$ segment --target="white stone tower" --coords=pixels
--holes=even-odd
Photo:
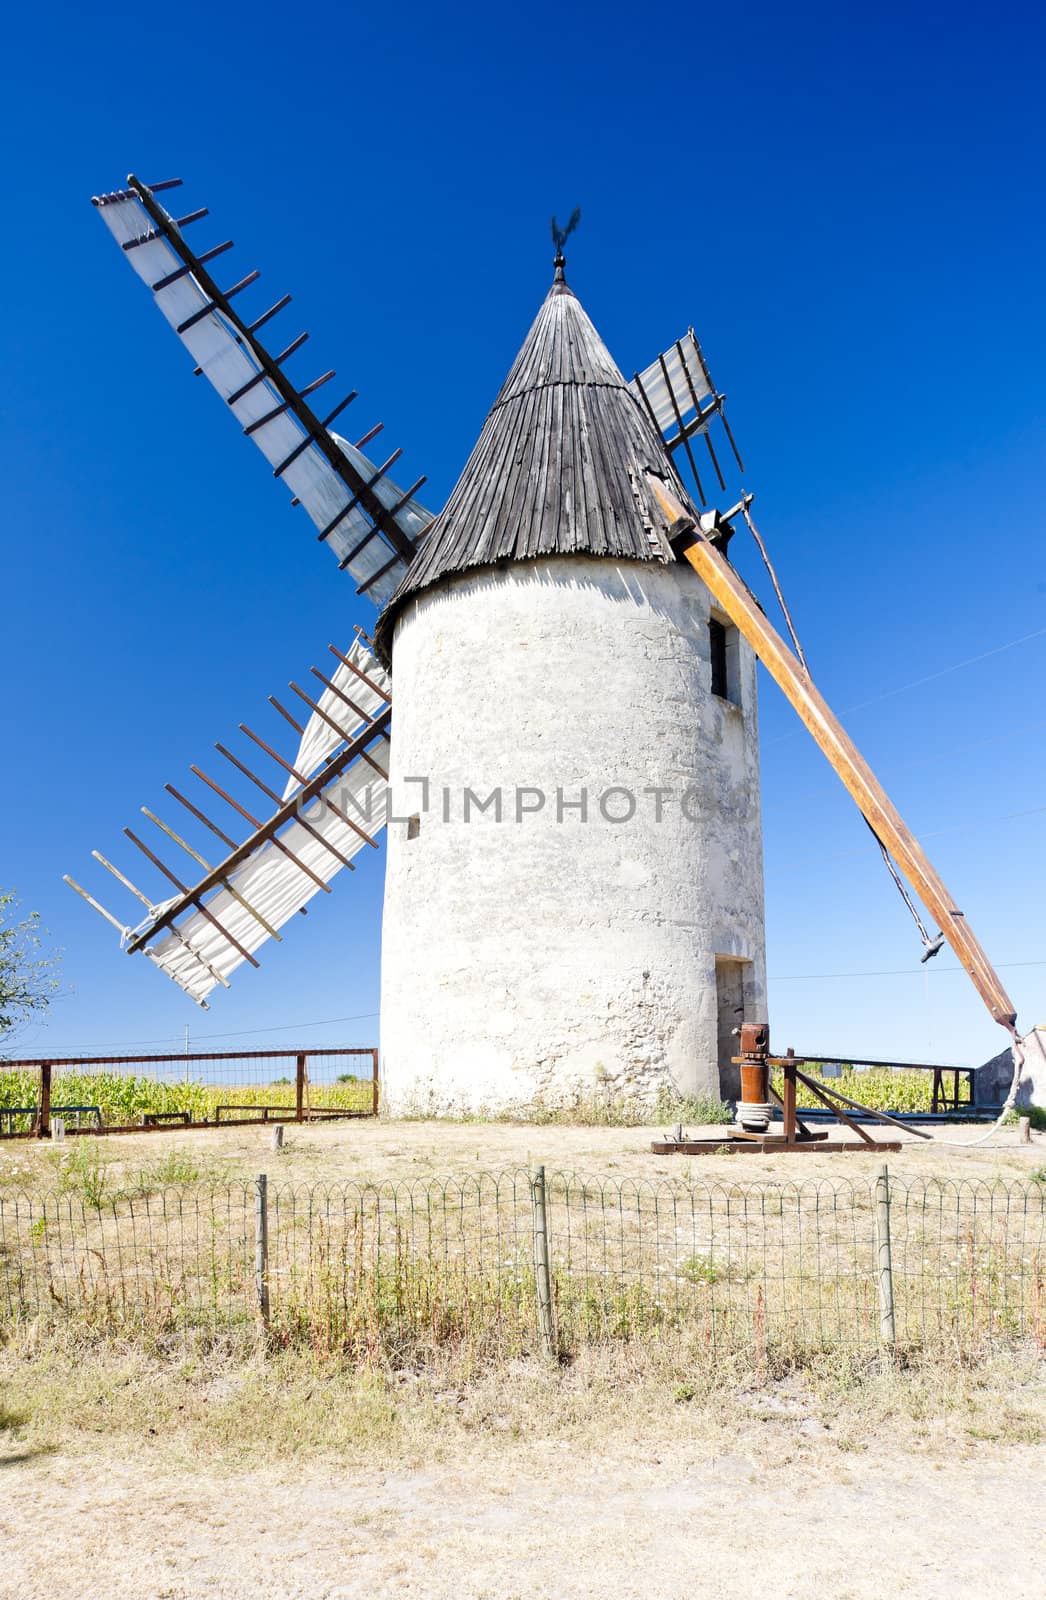
[[[384,1105],[394,1112],[520,1109],[613,1090],[652,1103],[659,1093],[732,1094],[733,1027],[766,1015],[763,893],[755,660],[688,565],[674,561],[663,523],[643,487],[646,467],[679,484],[664,445],[569,287],[557,256],[555,280],[485,424],[459,482],[379,624],[376,642],[393,672],[393,821],[389,828],[382,950],[381,1034]]]

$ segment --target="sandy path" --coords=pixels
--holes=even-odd
[[[729,1594],[732,1600],[876,1600],[899,1589],[907,1600],[954,1600],[1004,1594],[1008,1600],[1041,1600],[1046,1584],[1033,1509],[1046,1486],[1046,1453],[1032,1446],[983,1451],[950,1465],[896,1451],[857,1457],[815,1448],[786,1467],[770,1468],[751,1455],[709,1455],[707,1445],[638,1452],[630,1462],[573,1458],[562,1442],[538,1441],[498,1463],[361,1476],[329,1463],[238,1476],[174,1470],[117,1454],[110,1445],[29,1458],[15,1447],[0,1457],[0,1598],[8,1600],[357,1600],[403,1595],[437,1600],[678,1600]]]

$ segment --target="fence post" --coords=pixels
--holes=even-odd
[[[896,1333],[890,1213],[890,1191],[888,1167],[884,1162],[876,1180],[876,1224],[875,1228],[880,1315],[880,1342],[884,1354],[892,1363],[896,1350]]]
[[[268,1245],[267,1175],[262,1173],[257,1175],[255,1182],[255,1273],[257,1306],[264,1326],[269,1324]]]
[[[298,1053],[296,1060],[296,1101],[295,1120],[299,1123],[303,1121],[304,1111],[304,1096],[306,1057],[304,1053]]]
[[[372,1052],[372,1113],[376,1118],[379,1113],[379,1051],[376,1047]]]
[[[41,1062],[40,1067],[40,1094],[37,1127],[36,1129],[37,1137],[42,1139],[51,1137],[51,1098],[52,1066],[51,1062]]]
[[[553,1314],[549,1256],[546,1182],[544,1165],[535,1168],[531,1181],[534,1245],[535,1282],[539,1333],[545,1355],[554,1360],[557,1355]]]

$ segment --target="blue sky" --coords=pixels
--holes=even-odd
[[[149,181],[181,175],[185,209],[211,206],[196,240],[236,239],[227,281],[260,266],[256,311],[292,290],[281,327],[312,332],[301,381],[333,364],[357,400],[359,431],[380,419],[434,505],[448,493],[549,281],[548,214],[582,204],[585,220],[570,249],[570,278],[619,363],[629,373],[693,323],[729,402],[757,506],[818,680],[933,858],[1004,976],[1025,1022],[1046,1021],[1046,703],[1046,556],[1043,552],[1043,120],[1046,30],[1038,7],[701,8],[689,14],[611,5],[355,8],[193,7],[87,11],[61,4],[8,19],[0,105],[7,245],[0,260],[6,310],[2,431],[5,678],[0,883],[17,888],[64,948],[63,992],[48,1024],[18,1039],[25,1051],[127,1047],[182,1038],[355,1043],[374,1040],[382,862],[372,860],[204,1014],[145,964],[119,955],[109,930],[60,883],[63,870],[97,885],[89,849],[120,855],[120,830],[243,720],[264,725],[266,697],[372,618],[201,382],[87,203],[133,170]],[[771,1023],[779,1046],[977,1061],[1003,1043],[949,952],[922,969],[914,932],[847,796],[765,679],[762,706]]]

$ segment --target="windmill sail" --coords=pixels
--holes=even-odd
[[[257,967],[256,951],[319,892],[329,891],[330,883],[365,845],[374,846],[387,817],[391,708],[388,676],[358,638],[345,655],[330,646],[338,665],[331,677],[313,668],[325,691],[317,698],[296,683],[290,686],[312,713],[303,726],[277,699],[271,703],[300,736],[294,758],[286,758],[242,723],[241,731],[276,764],[285,780],[282,795],[221,744],[217,750],[269,798],[269,815],[261,820],[198,767],[191,771],[254,829],[240,845],[177,788],[167,784],[167,793],[228,848],[216,866],[169,824],[144,806],[143,815],[195,862],[191,884],[169,868],[134,831],[123,831],[178,893],[157,903],[97,851],[94,857],[147,908],[147,916],[134,928],[123,924],[69,877],[65,880],[121,931],[121,945],[131,953],[141,951],[200,1004],[245,961]]]
[[[256,331],[290,301],[289,295],[250,323],[236,312],[230,301],[260,276],[254,271],[223,293],[210,275],[206,264],[231,246],[227,243],[197,255],[186,242],[183,229],[208,213],[202,209],[175,220],[160,204],[155,193],[175,184],[148,187],[131,176],[129,189],[95,198],[94,204],[138,276],[149,286],[158,307],[205,375],[292,494],[305,507],[321,538],[364,592],[380,607],[393,592],[432,517],[415,497],[424,476],[405,491],[387,473],[401,453],[398,449],[378,466],[360,448],[380,430],[375,427],[354,446],[330,428],[355,396],[355,391],[322,418],[313,412],[308,397],[335,374],[330,371],[299,390],[287,376],[283,366],[309,336],[302,334],[275,357],[269,354]]]
[[[710,425],[715,417],[719,417],[739,468],[743,473],[744,467],[724,412],[725,395],[716,390],[699,343],[692,327],[686,336],[660,355],[642,372],[635,375],[629,387],[641,402],[662,436],[670,456],[682,447],[688,459],[701,502],[707,501],[690,441],[695,434],[702,434],[720,487],[726,486],[710,433]]]

